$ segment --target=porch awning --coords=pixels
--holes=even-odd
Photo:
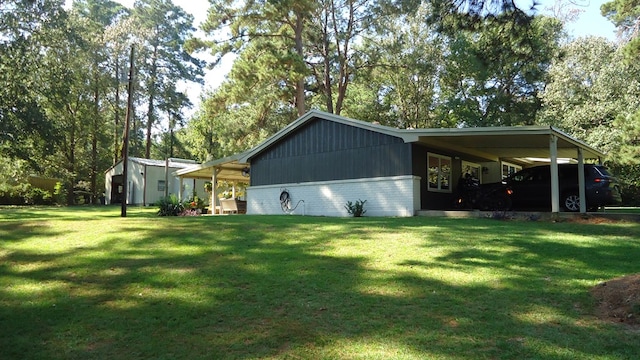
[[[239,160],[245,153],[240,153],[225,158],[213,160],[205,163],[196,165],[173,172],[176,176],[184,178],[203,179],[211,180],[215,172],[217,180],[227,181],[249,182],[249,172],[250,166],[248,163],[240,162]]]

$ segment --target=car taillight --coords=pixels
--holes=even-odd
[[[606,180],[602,178],[595,178],[594,181],[596,183],[604,182]]]
[[[506,191],[508,195],[512,195],[513,194],[513,190],[511,189],[507,189]]]

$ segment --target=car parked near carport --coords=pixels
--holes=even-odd
[[[529,209],[538,208],[551,209],[551,173],[549,164],[524,169],[502,180],[503,185],[509,187],[512,191],[511,197],[512,209]],[[586,209],[590,211],[596,210],[601,206],[619,204],[621,200],[620,188],[617,180],[603,165],[584,164],[585,180]],[[580,210],[580,204],[578,180],[578,164],[559,164],[558,169],[560,204],[566,211],[575,212]]]

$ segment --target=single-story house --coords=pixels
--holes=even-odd
[[[348,201],[365,200],[366,216],[412,216],[422,209],[445,209],[450,208],[458,179],[466,173],[474,173],[483,183],[498,181],[513,172],[545,161],[552,164],[552,212],[560,211],[556,165],[561,159],[583,164],[585,159],[601,159],[605,154],[583,142],[568,135],[553,127],[531,126],[474,128],[399,129],[352,119],[320,111],[312,110],[247,152],[176,172],[176,176],[188,178],[196,173],[214,181],[224,169],[229,173],[249,175],[249,185],[246,196],[248,214],[280,214],[287,213],[330,216],[348,216],[345,205]]]
[[[127,204],[148,206],[154,204],[160,199],[171,194],[188,194],[189,198],[194,192],[205,199],[209,198],[205,191],[205,179],[191,179],[186,182],[172,174],[176,171],[197,165],[197,161],[184,159],[170,158],[163,160],[159,160],[129,157],[127,171],[128,182],[127,187]],[[123,161],[121,160],[105,172],[105,204],[118,204],[122,202],[123,196]]]

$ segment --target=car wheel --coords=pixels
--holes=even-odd
[[[578,195],[573,193],[570,193],[564,197],[563,205],[565,209],[566,210],[570,212],[576,212],[580,210],[580,199]]]

